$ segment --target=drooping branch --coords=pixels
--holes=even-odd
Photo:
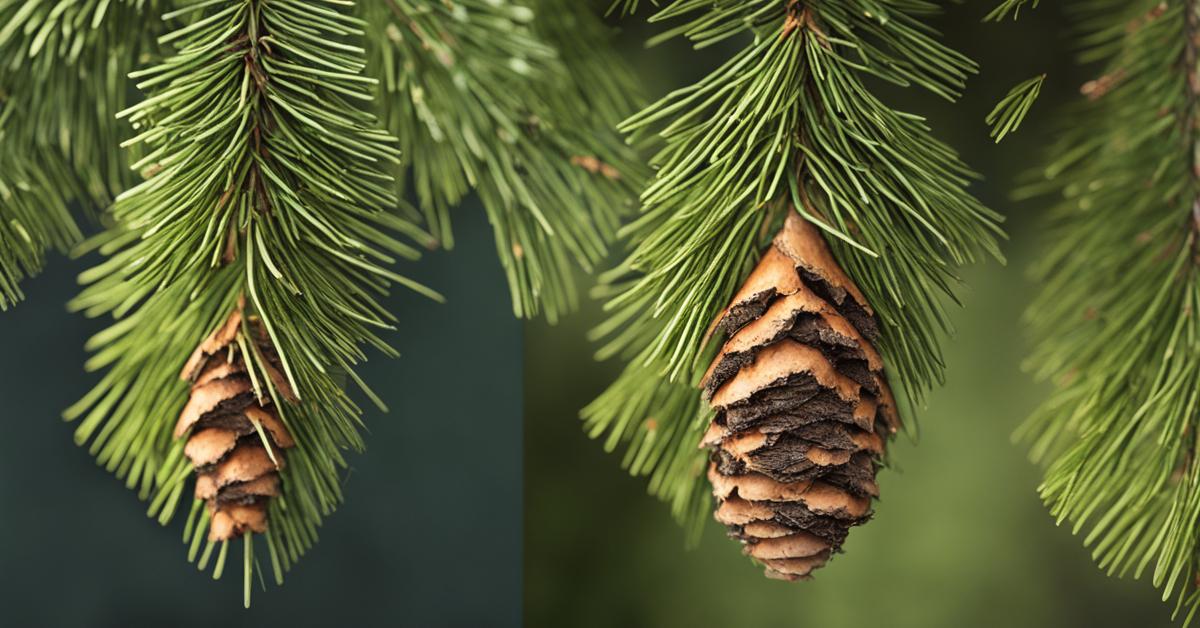
[[[168,13],[166,19],[188,18],[186,25],[162,38],[176,51],[153,67],[133,73],[148,98],[121,113],[139,133],[126,144],[144,147],[145,155],[135,166],[149,174],[145,181],[119,196],[111,212],[116,224],[91,243],[110,257],[81,277],[88,286],[72,304],[91,315],[112,314],[116,322],[92,340],[89,368],[109,368],[96,388],[66,413],[79,421],[76,440],[89,444],[99,461],[150,500],[150,511],[164,524],[173,518],[194,470],[201,471],[185,532],[191,558],[206,566],[216,547],[218,573],[233,532],[264,532],[276,580],[315,542],[318,526],[341,499],[339,469],[345,465],[344,450],[362,448],[360,409],[343,385],[352,380],[378,402],[353,371],[368,345],[392,354],[382,336],[396,321],[378,299],[395,283],[437,296],[388,268],[396,256],[414,258],[417,251],[396,236],[427,237],[410,222],[388,211],[395,205],[393,183],[384,170],[398,159],[395,143],[366,109],[373,81],[363,76],[362,22],[347,15],[346,3],[287,0],[217,0]],[[184,447],[201,433],[218,429],[248,441],[251,450],[266,413],[277,419],[294,445],[278,468],[278,497],[263,502],[267,522],[222,520],[221,491],[199,490],[211,470]],[[244,323],[215,365],[220,391],[193,390],[178,378],[185,361],[214,331],[225,327],[234,311]],[[190,392],[193,403],[202,392],[208,404],[177,432],[174,428]],[[242,486],[238,498],[267,497]],[[259,473],[235,481],[250,482],[274,475]],[[246,565],[255,564],[246,536]]]
[[[552,322],[578,304],[577,269],[591,272],[605,256],[622,216],[629,211],[644,171],[635,153],[611,127],[634,108],[637,90],[629,68],[611,47],[609,30],[587,3],[562,0],[536,0],[529,3],[483,0],[388,0],[359,6],[372,31],[369,69],[383,86],[379,111],[388,128],[401,138],[404,157],[398,179],[413,192],[432,233],[443,246],[453,246],[450,212],[471,190],[478,194],[494,230],[496,247],[510,287],[514,313],[525,318],[542,313]]]
[[[974,174],[915,116],[888,107],[868,86],[865,74],[954,99],[975,67],[969,60],[939,43],[923,21],[923,10],[872,3],[679,0],[663,8],[652,20],[690,18],[667,34],[687,36],[696,46],[710,46],[747,33],[754,39],[707,77],[658,101],[621,124],[633,141],[652,140],[663,146],[653,160],[657,173],[642,194],[643,213],[622,231],[632,253],[605,277],[604,297],[611,316],[594,334],[606,340],[599,353],[632,361],[615,385],[584,411],[592,435],[608,433],[607,448],[625,442],[635,469],[658,480],[654,492],[676,504],[677,515],[702,511],[693,501],[705,479],[692,463],[708,416],[694,387],[713,352],[711,322],[735,293],[786,216],[795,210],[822,231],[838,263],[866,295],[878,318],[879,347],[889,365],[889,376],[915,401],[941,377],[939,338],[949,324],[944,304],[957,280],[955,268],[983,254],[998,255],[999,218],[965,191]],[[651,414],[657,432],[673,434],[669,450],[648,431],[644,400],[677,397],[669,411]],[[875,322],[860,314],[855,321],[874,331]]]
[[[1040,493],[1053,514],[1084,536],[1100,566],[1111,574],[1149,576],[1153,583],[1193,612],[1200,597],[1194,585],[1200,506],[1194,498],[1200,488],[1200,470],[1195,457],[1200,398],[1200,320],[1200,268],[1196,259],[1198,174],[1197,131],[1198,110],[1197,49],[1198,3],[1124,2],[1108,0],[1087,3],[1084,60],[1103,62],[1100,78],[1087,83],[1043,175],[1031,191],[1055,195],[1048,228],[1052,245],[1036,269],[1043,291],[1026,315],[1040,342],[1028,364],[1037,376],[1057,384],[1052,396],[1023,424],[1020,435],[1031,444],[1034,459],[1048,463]]]
[[[151,4],[140,0],[85,0],[58,4],[33,0],[0,3],[0,311],[22,298],[20,280],[41,271],[47,250],[67,251],[82,237],[71,208],[76,205],[90,212],[101,209],[132,180],[126,157],[119,150],[119,137],[111,120],[114,113],[124,107],[127,97],[125,77],[138,55],[154,49],[154,38],[160,31]]]

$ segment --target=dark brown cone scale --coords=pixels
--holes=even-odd
[[[875,477],[887,439],[900,428],[895,402],[884,376],[882,359],[873,344],[879,333],[874,314],[860,290],[838,266],[819,230],[792,211],[779,234],[726,310],[715,320],[712,333],[723,333],[727,339],[700,384],[716,415],[700,446],[713,450],[708,474],[717,502],[715,517],[744,545],[745,553],[764,565],[768,577],[789,580],[806,578],[839,550],[851,527],[865,522],[871,515],[871,500],[879,495]]]
[[[196,348],[181,373],[181,378],[191,383],[190,397],[176,424],[174,433],[177,438],[187,436],[184,452],[196,470],[195,497],[205,501],[210,517],[209,540],[222,541],[240,537],[249,532],[261,533],[267,530],[267,509],[270,498],[280,493],[279,471],[284,465],[284,450],[295,446],[293,439],[273,408],[270,397],[264,392],[262,398],[257,397],[240,348],[253,343],[265,359],[268,378],[285,399],[295,398],[282,375],[268,337],[260,324],[251,316],[247,322],[253,338],[237,339],[243,328],[243,301],[220,326]]]

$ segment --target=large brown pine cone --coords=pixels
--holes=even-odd
[[[871,499],[879,495],[875,477],[887,440],[900,427],[895,402],[884,376],[882,360],[872,344],[879,334],[873,311],[859,289],[837,264],[818,230],[793,211],[751,275],[713,327],[728,338],[700,384],[716,415],[700,446],[712,449],[709,476],[718,505],[715,515],[745,547],[745,552],[765,566],[767,576],[789,580],[805,578],[839,550],[851,526],[865,522],[871,515]]]
[[[280,493],[280,471],[284,463],[283,450],[294,446],[295,442],[272,406],[271,398],[263,389],[261,398],[256,395],[240,346],[255,346],[263,357],[263,365],[272,384],[285,400],[292,397],[267,336],[253,316],[247,322],[253,338],[238,338],[243,329],[243,302],[238,306],[220,327],[212,332],[194,351],[180,376],[191,383],[191,395],[176,424],[175,437],[188,436],[184,451],[196,470],[195,497],[206,502],[210,517],[209,540],[220,541],[240,537],[248,532],[264,533],[267,528],[267,508],[270,498]]]

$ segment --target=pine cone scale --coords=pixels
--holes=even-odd
[[[236,447],[239,435],[229,430],[217,429],[206,429],[195,432],[185,445],[184,453],[193,464],[198,467],[204,467],[216,464]]]
[[[718,504],[715,515],[744,546],[745,553],[763,565],[769,577],[787,580],[806,578],[841,548],[850,528],[870,519],[872,500],[880,494],[875,479],[887,438],[899,428],[894,402],[883,372],[883,360],[872,343],[879,334],[873,311],[859,289],[838,266],[819,231],[793,212],[755,269],[711,328],[727,337],[701,381],[703,392],[716,414],[700,445],[712,450],[708,477]]]
[[[769,559],[763,561],[767,568],[767,576],[771,578],[789,581],[808,577],[812,571],[824,565],[830,557],[829,551],[814,556],[801,558]]]
[[[177,422],[174,432],[176,438],[181,437],[204,417],[226,415],[233,411],[243,409],[253,402],[252,388],[249,378],[234,376],[214,380],[193,388],[188,401]]]
[[[732,378],[720,385],[713,394],[710,403],[718,408],[748,401],[754,394],[772,388],[776,388],[798,376],[811,377],[821,389],[832,390],[841,399],[853,405],[859,401],[859,385],[837,372],[829,361],[817,350],[787,338],[769,345],[758,351],[754,359],[743,365]]]
[[[202,368],[206,366],[207,358],[230,344],[235,338],[241,323],[241,311],[240,307],[218,328],[213,331],[194,351],[185,364],[180,377],[185,380],[195,381]]]
[[[267,531],[267,510],[265,502],[257,502],[250,504],[229,504],[216,508],[210,507],[211,518],[209,536],[210,540],[219,541],[240,537],[248,532],[263,533]]]
[[[765,560],[769,559],[810,558],[826,553],[830,550],[830,544],[821,538],[806,532],[801,532],[782,536],[776,536],[761,539],[752,545],[747,545],[745,549],[747,554],[756,558]]]

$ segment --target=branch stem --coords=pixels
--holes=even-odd
[[[1200,232],[1200,0],[1189,0],[1185,10],[1185,42],[1184,59],[1187,75],[1187,87],[1188,93],[1185,116],[1185,133],[1191,153],[1191,174],[1193,182],[1194,196],[1191,211],[1191,232],[1188,237],[1194,247],[1197,233]]]

